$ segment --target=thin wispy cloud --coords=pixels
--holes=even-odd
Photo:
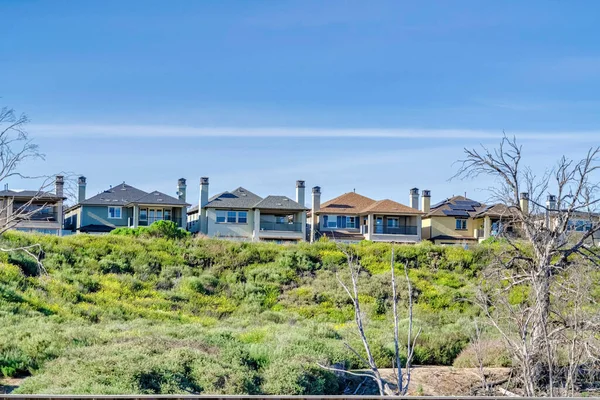
[[[502,130],[442,129],[405,128],[396,129],[380,128],[362,128],[358,129],[346,128],[263,127],[195,127],[171,125],[71,124],[31,124],[28,129],[34,136],[53,137],[112,137],[135,138],[188,137],[236,137],[279,138],[345,138],[391,138],[424,139],[498,139],[502,134]],[[600,131],[552,132],[512,131],[508,134],[517,136],[520,140],[538,140],[591,141],[600,136]]]

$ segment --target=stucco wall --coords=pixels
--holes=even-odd
[[[252,239],[254,223],[254,212],[250,210],[235,210],[238,211],[247,211],[247,224],[229,223],[216,223],[216,209],[208,209],[207,211],[208,228],[207,235],[210,237],[220,236],[221,237],[242,237]]]
[[[456,224],[454,217],[441,217],[435,216],[430,218],[429,218],[431,226],[431,235],[426,238],[434,237],[439,235],[458,236],[470,238],[474,238],[474,228],[479,227],[471,218],[467,220],[467,230],[455,230]],[[427,226],[427,230],[429,235],[429,226]],[[425,230],[425,227],[422,229]]]
[[[83,227],[89,225],[101,225],[121,227],[128,226],[128,218],[132,216],[132,209],[123,207],[120,219],[108,219],[108,206],[82,206],[79,218],[79,227]]]

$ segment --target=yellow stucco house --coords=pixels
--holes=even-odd
[[[508,222],[513,220],[512,211],[503,204],[487,205],[463,196],[455,196],[444,200],[430,207],[431,193],[425,189],[421,198],[421,209],[425,214],[422,218],[422,239],[431,241],[435,244],[449,245],[477,243],[497,234],[502,230],[511,230],[513,225]]]

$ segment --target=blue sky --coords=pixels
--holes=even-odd
[[[295,180],[305,179],[308,187],[321,185],[324,200],[354,189],[375,199],[390,198],[406,203],[410,187],[432,190],[433,201],[458,193],[484,200],[489,181],[448,182],[463,147],[497,143],[503,130],[522,139],[528,162],[541,170],[565,153],[575,157],[600,140],[600,46],[599,4],[594,1],[419,2],[291,1],[56,1],[0,0],[0,102],[30,115],[29,131],[46,155],[46,160],[22,166],[27,173],[69,171],[88,176],[88,195],[124,181],[140,188],[174,194],[177,177],[188,178],[189,203],[197,202],[199,176],[210,176],[212,193],[244,186],[260,195],[279,194],[293,196]],[[14,181],[10,187],[23,187],[26,183]]]

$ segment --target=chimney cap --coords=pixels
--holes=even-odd
[[[85,184],[86,182],[86,177],[84,176],[80,176],[78,179],[78,183],[81,184]]]
[[[529,198],[529,193],[527,192],[523,192],[520,194],[520,198],[526,200],[530,199]]]
[[[411,190],[410,188],[410,193],[413,194],[419,194],[419,189],[417,188],[412,188]]]
[[[64,176],[62,175],[56,175],[56,183],[64,183]]]
[[[550,201],[556,201],[556,195],[550,194],[547,196],[547,200]]]
[[[431,197],[431,191],[427,189],[424,189],[422,193],[422,196],[425,197]]]
[[[312,188],[313,195],[314,194],[319,194],[321,193],[320,189],[322,189],[318,186],[316,186]]]
[[[208,184],[209,182],[209,178],[207,177],[201,177],[200,179],[200,183],[203,184]]]
[[[184,178],[179,178],[178,181],[178,185],[186,185],[186,179]]]
[[[296,187],[303,188],[305,187],[305,181],[303,180],[297,180],[296,183]]]

